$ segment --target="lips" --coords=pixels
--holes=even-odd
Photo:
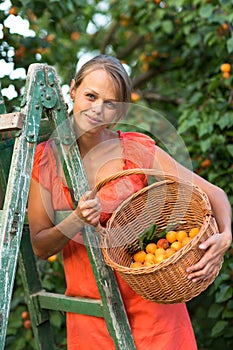
[[[98,124],[103,122],[102,119],[97,119],[96,117],[92,116],[89,115],[85,113],[86,114],[84,114],[86,118],[87,118],[90,123],[94,124]]]

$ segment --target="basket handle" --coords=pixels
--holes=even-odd
[[[144,169],[139,168],[135,168],[133,169],[123,170],[116,173],[98,182],[91,192],[91,197],[94,198],[100,189],[106,185],[108,183],[124,176],[128,176],[137,174],[154,176],[160,180],[164,180],[167,179],[176,181],[180,182],[184,182],[185,181],[181,179],[174,175],[172,175],[168,173],[154,169],[150,169],[142,168]]]
[[[106,185],[108,183],[124,176],[128,176],[138,174],[144,175],[155,176],[157,180],[162,181],[170,181],[182,183],[191,187],[195,187],[197,191],[199,191],[201,195],[205,197],[205,200],[207,204],[206,213],[204,214],[208,215],[213,216],[212,210],[210,205],[209,200],[205,192],[202,191],[199,187],[199,186],[193,184],[189,181],[183,179],[177,176],[169,174],[169,173],[161,171],[155,169],[139,168],[135,168],[133,169],[123,170],[116,173],[98,182],[95,187],[91,190],[91,197],[94,198],[100,189]],[[98,224],[95,228],[102,238],[105,237],[106,233],[104,228],[102,227],[100,223],[98,223]]]

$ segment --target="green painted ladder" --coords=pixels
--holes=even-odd
[[[68,116],[67,108],[62,95],[58,79],[54,68],[44,64],[33,64],[29,68],[25,89],[19,112],[7,114],[1,92],[0,96],[0,212],[0,350],[4,349],[11,300],[16,270],[18,262],[21,270],[25,295],[29,310],[35,339],[38,349],[47,350],[55,349],[55,345],[49,318],[49,310],[72,311],[80,314],[91,315],[104,318],[109,332],[117,350],[136,350],[123,303],[113,271],[105,264],[99,244],[98,236],[92,227],[86,226],[83,231],[84,238],[101,298],[100,300],[92,299],[71,297],[59,294],[50,293],[43,290],[30,242],[29,228],[26,222],[26,208],[32,168],[36,145],[39,139],[39,133],[44,124],[48,122],[56,132],[55,136],[59,143],[62,155],[66,165],[68,176],[78,200],[82,193],[88,189],[87,182],[78,148],[76,144]],[[13,137],[3,138],[8,131]]]

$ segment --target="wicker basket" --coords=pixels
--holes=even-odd
[[[114,212],[108,222],[106,228],[99,228],[102,239],[102,249],[106,264],[118,272],[133,290],[145,299],[164,304],[168,304],[186,302],[197,296],[211,284],[217,275],[208,280],[195,282],[188,280],[186,269],[200,260],[204,252],[198,248],[199,244],[218,231],[217,225],[212,213],[208,198],[199,188],[189,183],[170,175],[165,175],[150,169],[134,169],[120,172],[104,180],[97,185],[95,191],[100,190],[104,185],[113,180],[127,175],[141,174],[152,175],[157,181],[140,190],[125,200]],[[157,224],[157,233],[171,224],[176,224],[178,230],[182,229],[187,231],[196,226],[200,227],[199,234],[186,245],[169,258],[151,267],[131,268],[132,257],[129,251],[129,246],[136,243],[142,232],[153,223]],[[219,261],[219,271],[221,267],[223,261]]]

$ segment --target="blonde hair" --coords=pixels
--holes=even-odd
[[[117,58],[110,56],[101,54],[93,58],[84,64],[81,68],[76,75],[74,79],[76,89],[80,85],[87,74],[95,70],[102,69],[106,71],[112,79],[114,86],[116,97],[120,102],[127,102],[127,103],[131,102],[131,96],[132,86],[131,81],[126,71],[121,63]]]

